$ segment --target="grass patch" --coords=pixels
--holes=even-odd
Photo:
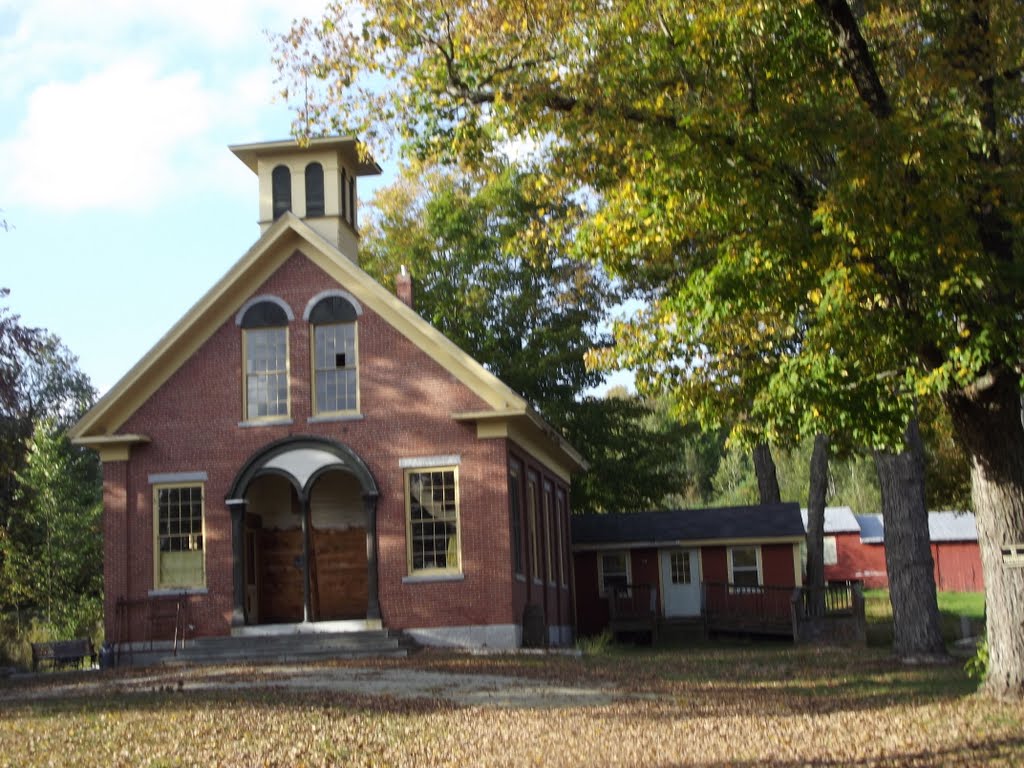
[[[985,602],[984,593],[962,592],[937,592],[937,598],[943,637],[948,646],[962,638],[963,624],[961,617],[967,617],[969,632],[974,636],[984,631]],[[891,646],[893,639],[893,622],[889,591],[882,589],[872,589],[864,591],[868,639],[869,645],[875,647]]]

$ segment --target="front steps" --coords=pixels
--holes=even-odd
[[[169,644],[119,649],[117,664],[121,666],[220,664],[255,662],[291,663],[304,661],[382,657],[405,657],[420,647],[404,633],[381,629],[339,631],[313,625],[266,625],[258,627],[246,627],[228,637],[202,637],[189,640],[175,651]]]

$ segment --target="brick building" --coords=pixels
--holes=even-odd
[[[231,147],[259,178],[260,237],[232,268],[74,427],[71,438],[100,452],[104,474],[105,608],[107,638],[125,637],[125,627],[168,596],[186,603],[194,635],[216,636],[271,625],[331,622],[338,628],[382,627],[403,630],[425,643],[511,647],[521,644],[524,614],[544,623],[543,642],[570,643],[574,613],[571,570],[569,483],[584,461],[525,401],[413,312],[410,277],[400,275],[396,297],[358,267],[357,180],[380,169],[358,155],[353,139],[315,139],[304,149],[289,141]]]

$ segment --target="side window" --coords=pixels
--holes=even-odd
[[[512,558],[514,572],[518,575],[524,575],[522,528],[522,470],[520,464],[516,461],[510,461],[509,466],[508,486],[510,514]]]
[[[535,582],[540,583],[541,579],[540,566],[540,556],[538,516],[538,478],[534,472],[530,471],[527,474],[527,488],[526,503],[527,515],[528,543],[530,554],[530,575]]]
[[[548,584],[554,584],[554,528],[555,524],[552,516],[553,496],[553,488],[550,482],[545,480],[543,484],[542,514],[544,542],[545,568],[545,579]]]
[[[459,529],[458,467],[440,467],[436,468],[406,470],[405,483],[407,526],[408,571],[410,575],[437,573],[461,573]]]
[[[203,484],[185,485],[154,485],[154,584],[156,589],[205,587]]]
[[[837,540],[835,536],[824,536],[823,545],[823,565],[828,566],[833,566],[838,564]]]
[[[604,552],[598,554],[598,562],[599,594],[603,597],[610,596],[616,587],[626,587],[630,581],[630,565],[628,552],[622,551],[620,552]]]
[[[292,210],[291,181],[290,169],[282,164],[274,168],[272,172],[272,191],[273,219],[277,219],[287,211]]]
[[[555,509],[557,532],[557,553],[559,580],[563,587],[568,587],[567,572],[567,560],[571,559],[571,555],[566,549],[566,544],[565,527],[567,523],[566,516],[565,494],[561,489],[557,493]]]
[[[728,553],[729,583],[738,587],[758,587],[761,583],[761,569],[760,546],[738,546],[729,548]]]
[[[290,309],[278,299],[257,300],[241,310],[237,321],[242,329],[243,345],[243,418],[247,421],[271,420],[289,416],[289,369],[288,324],[292,317]]]
[[[357,324],[358,308],[343,295],[331,294],[319,298],[312,302],[307,312],[307,319],[312,326],[312,345],[313,414],[317,416],[327,416],[359,412],[359,382]]]
[[[324,186],[324,177],[323,168],[320,163],[314,162],[306,165],[305,172],[306,217],[323,216],[325,211]]]

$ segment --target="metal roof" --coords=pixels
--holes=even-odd
[[[783,503],[775,505],[763,505],[694,509],[681,509],[627,513],[592,514],[572,516],[573,545],[577,547],[613,544],[630,544],[634,545],[682,542],[766,539],[802,539],[805,535],[798,503]]]
[[[847,506],[825,507],[825,515],[824,534],[833,535],[839,533],[859,533],[861,529],[851,508]],[[801,510],[801,514],[805,529],[807,528],[808,512],[806,508]]]
[[[941,512],[929,512],[928,522],[929,526],[929,538],[932,542],[955,541],[978,541],[975,517],[973,512],[943,511]],[[862,543],[879,544],[884,542],[884,521],[881,514],[854,515],[860,526]]]
[[[929,512],[929,533],[931,541],[977,541],[978,537],[974,513],[959,511]]]

